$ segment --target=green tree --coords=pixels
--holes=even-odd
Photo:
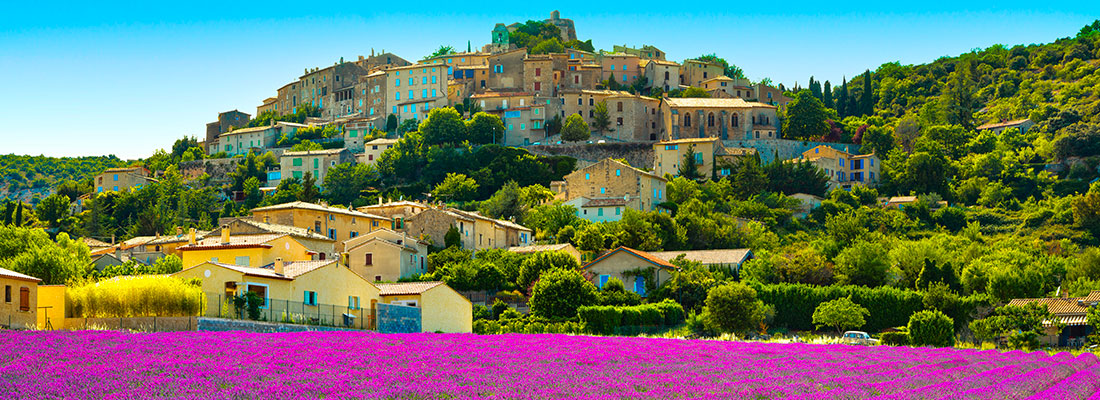
[[[591,131],[583,119],[579,114],[571,114],[566,119],[561,131],[561,136],[562,140],[571,142],[588,140],[591,135]]]
[[[424,120],[419,126],[419,132],[423,135],[424,143],[428,145],[447,144],[459,143],[467,138],[467,127],[464,123],[461,116],[454,108],[449,107],[433,108]]]
[[[612,123],[609,113],[606,101],[600,101],[594,106],[593,127],[596,131],[601,133],[613,131],[610,127]]]
[[[971,79],[969,63],[958,63],[943,90],[941,102],[943,104],[947,123],[961,125],[967,129],[973,129],[974,125],[973,113],[976,109],[977,103],[975,95],[974,83]]]
[[[723,332],[744,332],[758,328],[765,315],[765,304],[757,298],[756,290],[742,283],[728,283],[710,289],[707,293],[705,314],[708,321]]]
[[[527,211],[527,206],[522,200],[523,191],[515,181],[510,181],[497,191],[488,199],[481,203],[479,210],[482,213],[493,218],[510,219],[521,222],[525,216]]]
[[[843,284],[848,284],[874,287],[886,284],[888,272],[890,265],[890,260],[885,248],[879,243],[863,241],[859,241],[839,253],[836,258],[836,270],[839,281]]]
[[[440,45],[440,47],[432,53],[425,57],[425,60],[430,59],[435,57],[447,55],[455,53],[455,49],[451,46],[444,45]]]
[[[329,169],[324,179],[324,197],[332,204],[340,204],[349,205],[361,197],[363,191],[372,186],[378,179],[376,167],[370,164],[345,163],[335,165]]]
[[[836,106],[835,108],[838,114],[839,118],[844,118],[848,116],[850,112],[847,107],[849,95],[848,91],[846,78],[844,78],[841,86],[837,96]]]
[[[461,238],[461,234],[457,228],[452,225],[447,232],[444,237],[444,242],[445,248],[457,247],[462,248]]]
[[[924,310],[913,314],[910,318],[908,324],[908,328],[911,344],[917,346],[950,347],[955,344],[954,328],[954,321],[945,314],[937,310]]]
[[[828,133],[829,126],[826,122],[830,116],[823,104],[808,90],[804,89],[796,94],[795,99],[791,101],[787,107],[787,117],[783,122],[783,130],[785,138],[794,139],[809,139],[823,137]]]
[[[1095,182],[1090,185],[1088,192],[1083,195],[1074,199],[1072,203],[1072,211],[1073,219],[1076,225],[1093,233],[1094,237],[1100,237],[1100,182]]]
[[[466,126],[470,142],[476,144],[498,143],[502,141],[505,133],[505,127],[500,117],[483,112],[476,112],[470,120],[466,121]]]
[[[844,329],[857,328],[862,327],[866,322],[865,318],[869,315],[869,311],[865,308],[855,303],[848,297],[844,297],[829,301],[824,302],[817,306],[814,311],[812,317],[813,322],[818,329],[828,327],[836,329],[838,336]]]
[[[706,176],[698,171],[693,143],[685,149],[685,150],[678,168],[677,172],[679,176],[685,179],[697,180],[705,178]]]
[[[711,96],[709,92],[702,88],[694,87],[690,87],[680,92],[678,96],[671,96],[669,97],[692,98],[710,98]]]
[[[867,69],[863,75],[863,90],[860,97],[860,113],[863,115],[874,115],[874,92],[872,88],[872,76],[870,71]]]
[[[35,212],[41,221],[47,222],[48,226],[52,228],[59,228],[62,221],[69,217],[70,213],[70,201],[69,197],[55,193],[48,196],[37,205]]]
[[[824,88],[822,101],[824,106],[828,108],[836,108],[833,100],[832,87],[830,82],[827,79],[824,84]]]
[[[298,195],[298,201],[313,203],[320,197],[320,192],[317,186],[316,180],[310,172],[305,172],[302,181],[302,188]]]
[[[579,264],[575,258],[567,253],[555,251],[556,252],[539,252],[524,259],[520,265],[517,285],[521,288],[525,290],[530,287],[545,272],[554,269],[576,270],[579,268]]]
[[[541,274],[538,280],[534,285],[530,300],[531,313],[546,318],[572,318],[576,316],[577,308],[596,304],[598,300],[596,287],[582,276],[576,269],[555,268]]]
[[[453,201],[462,202],[472,200],[476,195],[479,186],[475,180],[463,174],[448,173],[444,181],[436,185],[432,192],[432,197]]]
[[[319,143],[315,143],[309,140],[304,140],[297,144],[293,145],[290,149],[290,151],[311,151],[322,150],[323,146]]]
[[[396,133],[398,126],[398,119],[396,114],[390,114],[387,118],[386,126],[385,131],[391,133]]]

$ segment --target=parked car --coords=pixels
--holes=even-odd
[[[848,331],[843,334],[841,341],[844,343],[859,345],[873,345],[878,344],[879,340],[871,338],[871,337],[868,333],[860,331]]]

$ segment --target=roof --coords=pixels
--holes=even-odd
[[[619,206],[625,206],[627,202],[624,198],[618,197],[612,198],[601,198],[589,199],[587,202],[583,203],[581,207],[596,207]]]
[[[720,146],[715,152],[716,155],[721,156],[737,156],[752,155],[757,153],[757,149],[753,148],[732,147]]]
[[[505,97],[530,96],[534,94],[529,92],[513,91],[491,91],[472,95],[471,98],[482,98]]]
[[[226,244],[221,243],[221,236],[205,238],[196,242],[196,244],[190,244],[179,247],[178,250],[182,251],[197,250],[227,249],[250,248],[269,248],[273,247],[267,242],[289,235],[285,234],[262,234],[258,235],[240,235],[230,236],[230,242]]]
[[[176,235],[164,236],[150,241],[145,244],[147,245],[154,245],[170,243],[184,242],[189,240],[189,233],[181,233],[183,234]],[[211,233],[211,231],[196,231],[196,237],[198,238],[203,237]]]
[[[523,254],[543,252],[564,251],[574,246],[568,243],[564,243],[562,244],[536,245],[524,246],[514,246],[507,249],[510,252]]]
[[[650,253],[621,246],[604,254],[582,267],[582,269],[587,269],[614,254],[620,252],[624,252],[632,255],[636,257],[647,261],[661,268],[676,270],[679,268],[665,260],[655,256]]]
[[[1081,316],[1086,314],[1089,307],[1093,306],[1100,303],[1100,290],[1095,290],[1085,297],[1067,298],[1048,298],[1026,299],[1013,299],[1007,304],[1011,306],[1023,306],[1032,303],[1037,303],[1041,305],[1046,305],[1049,312],[1063,319],[1062,323],[1070,324],[1065,317],[1070,316]]]
[[[292,280],[292,278],[276,273],[273,269],[252,267],[208,261],[191,268],[197,268],[208,263],[239,272],[245,275],[269,278],[275,279]]]
[[[751,253],[751,249],[717,249],[713,250],[666,251],[648,253],[658,258],[669,261],[682,254],[685,259],[698,262],[705,265],[724,264],[740,264],[750,257]]]
[[[605,159],[580,169],[570,174],[578,173],[589,168],[592,168],[604,162],[613,163],[620,165],[633,170],[643,175],[649,176],[653,178],[659,179],[662,181],[667,181],[666,179],[653,173],[636,168],[627,164],[614,159],[609,158],[605,158]]]
[[[976,129],[980,130],[1002,128],[1003,127],[1012,127],[1021,125],[1025,123],[1030,122],[1030,119],[1025,118],[1025,119],[1014,120],[1010,121],[995,123],[990,123],[979,126]]]
[[[296,201],[282,204],[253,209],[251,213],[270,211],[301,209],[324,212],[328,212],[366,218],[372,218],[376,219],[389,220],[389,218],[357,211],[349,210],[345,208],[321,205],[307,202]]]
[[[396,143],[400,140],[398,139],[378,138],[365,143],[365,144],[370,145],[375,145],[394,144]]]
[[[408,295],[421,294],[431,289],[444,284],[442,281],[434,281],[432,282],[414,282],[392,283],[385,283],[375,284],[380,291],[380,296]]]
[[[703,108],[777,108],[774,106],[757,102],[748,102],[739,98],[664,98],[663,100],[671,106],[680,107]]]
[[[431,208],[427,205],[422,203],[404,200],[399,201],[389,202],[382,204],[376,204],[359,207],[360,210],[364,209],[381,208],[401,207],[405,206],[409,206],[423,208]]]
[[[918,198],[916,197],[918,196],[894,196],[896,197],[891,197],[887,202],[891,203],[916,202]]]
[[[672,61],[651,59],[647,62],[652,63],[660,65],[669,65],[678,66],[681,64]]]
[[[565,94],[577,94],[600,95],[616,95],[633,96],[628,92],[624,91],[604,90],[580,89],[563,89],[558,92]]]
[[[117,172],[131,172],[136,171],[143,170],[146,168],[142,167],[122,167],[118,168],[110,168],[103,171],[102,173]]]
[[[156,239],[156,236],[138,236],[125,241],[120,243],[121,249],[128,249],[142,245],[144,245]]]
[[[336,260],[333,259],[329,260],[318,260],[308,261],[286,262],[284,265],[284,271],[283,276],[292,279],[312,271],[332,264],[336,262]]]
[[[249,225],[272,234],[285,234],[301,238],[328,241],[335,241],[326,236],[317,233],[309,229],[292,226],[262,222],[246,218],[238,218],[232,222],[238,222]],[[216,232],[220,232],[220,228],[216,230],[208,232],[200,236],[205,238],[206,236]],[[247,233],[240,236],[248,235]]]
[[[109,247],[113,245],[93,238],[86,237],[81,239],[82,242],[91,248],[92,247]]]
[[[33,282],[41,282],[41,280],[37,278],[27,275],[10,270],[4,268],[0,268],[0,277],[9,278],[11,279],[22,280]]]
[[[720,139],[717,137],[709,137],[705,138],[687,138],[671,140],[663,141],[654,143],[654,146],[670,144],[700,143],[707,142],[714,142]]]
[[[337,149],[309,150],[310,151],[287,151],[283,153],[282,157],[291,156],[298,156],[321,155],[333,155],[340,154],[346,150],[343,148],[339,148]]]
[[[704,83],[712,81],[733,81],[733,79],[724,75],[721,75],[716,77],[707,79],[702,81]]]

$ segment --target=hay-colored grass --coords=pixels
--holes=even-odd
[[[203,293],[200,287],[173,277],[162,275],[143,275],[141,276],[123,276],[69,288],[66,292],[74,317],[100,318],[109,317],[177,316],[194,316],[200,314],[203,301]]]

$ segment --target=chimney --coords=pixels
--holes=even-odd
[[[263,222],[266,223],[270,223],[269,220],[270,217],[265,215],[263,218]]]
[[[224,225],[222,225],[221,230],[221,244],[229,244],[230,242],[230,229],[228,224]]]
[[[274,272],[281,275],[284,275],[285,271],[285,265],[283,259],[280,257],[275,259],[274,266]]]
[[[195,245],[196,243],[196,230],[195,228],[191,228],[189,229],[189,233],[188,244],[191,245]]]
[[[177,236],[181,236],[182,234],[182,227],[176,225],[175,230]]]

